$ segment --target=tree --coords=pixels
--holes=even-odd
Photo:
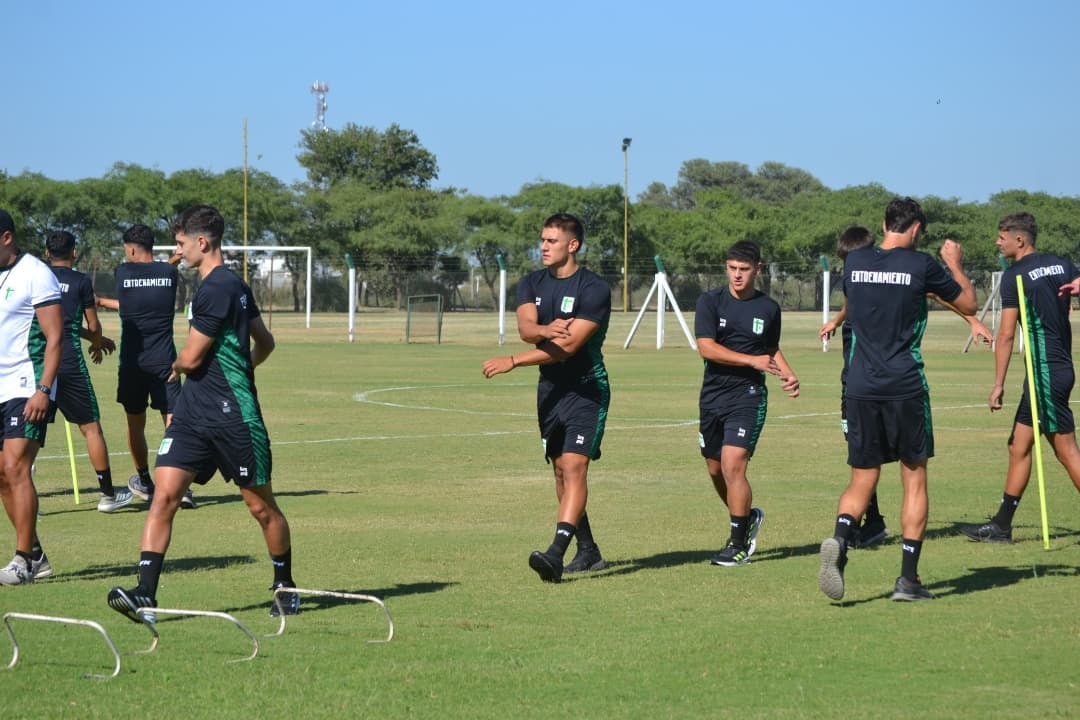
[[[452,198],[447,204],[460,239],[460,247],[476,264],[486,285],[490,291],[494,308],[497,309],[498,297],[495,284],[499,276],[497,255],[516,245],[514,229],[516,220],[514,211],[508,207],[504,200],[496,200],[470,195]]]
[[[352,181],[372,189],[387,190],[394,188],[427,189],[438,174],[436,157],[422,146],[416,133],[393,124],[382,132],[370,127],[362,127],[349,123],[341,131],[308,129],[302,131],[298,161],[307,171],[308,181],[311,185],[324,189],[344,181]]]

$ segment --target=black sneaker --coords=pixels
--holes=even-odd
[[[921,583],[921,580],[912,581],[902,576],[897,578],[891,599],[895,601],[910,601],[929,600],[936,599],[934,595],[927,590]]]
[[[878,543],[885,539],[889,535],[889,531],[885,524],[884,518],[878,518],[878,519],[865,522],[855,530],[848,544],[848,547],[855,548],[866,548]]]
[[[137,610],[141,608],[156,607],[156,600],[140,588],[125,590],[119,587],[114,587],[108,592],[107,603],[111,608],[137,623],[153,623],[156,619],[154,615],[150,613],[139,614]]]
[[[608,563],[603,558],[598,547],[594,545],[588,548],[582,548],[579,544],[577,552],[574,557],[563,569],[564,572],[569,573],[593,571],[601,570],[607,567]]]
[[[544,552],[537,551],[533,551],[529,558],[529,565],[539,576],[542,581],[547,582],[557,583],[561,581],[563,570],[563,563],[561,558]]]
[[[1012,538],[1011,527],[1007,528],[1001,527],[991,520],[984,524],[978,525],[961,525],[959,529],[965,536],[974,541],[993,543],[1000,543],[1007,544],[1012,542]]]
[[[745,546],[736,545],[729,539],[725,547],[709,560],[712,565],[729,567],[739,565],[750,563],[750,557],[749,548]]]
[[[275,592],[269,613],[271,617],[279,617],[282,615],[295,615],[299,613],[300,609],[300,596],[295,593],[282,593],[278,594]],[[269,590],[274,591],[281,587],[294,587],[296,586],[281,582],[273,584]]]
[[[842,600],[845,590],[843,573],[847,563],[846,550],[836,538],[830,537],[822,541],[820,548],[820,567],[818,581],[820,590],[832,600]]]

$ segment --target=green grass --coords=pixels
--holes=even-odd
[[[554,586],[541,584],[525,562],[529,551],[549,543],[556,515],[550,468],[543,463],[534,416],[535,370],[524,369],[486,381],[479,371],[483,358],[521,347],[512,331],[500,350],[494,314],[447,314],[441,346],[403,344],[404,314],[367,312],[358,318],[356,344],[347,344],[344,316],[316,316],[310,330],[294,315],[274,314],[278,350],[259,371],[261,397],[274,446],[275,488],[293,529],[296,576],[301,586],[371,593],[384,598],[398,627],[392,644],[366,645],[387,632],[377,607],[311,599],[281,637],[265,638],[255,662],[228,664],[251,649],[245,636],[217,620],[162,619],[160,648],[151,655],[131,655],[149,643],[149,633],[108,610],[103,601],[110,585],[132,583],[144,513],[140,507],[102,516],[87,460],[79,457],[83,503],[73,504],[63,430],[55,426],[37,464],[43,511],[39,529],[57,575],[30,587],[0,588],[0,609],[94,619],[106,627],[124,654],[121,676],[103,683],[79,677],[112,667],[105,647],[90,629],[14,621],[23,654],[16,669],[3,671],[4,717],[267,717],[299,712],[311,717],[771,717],[1066,717],[1080,707],[1076,665],[1080,634],[1075,602],[1080,554],[1077,493],[1048,449],[1044,454],[1053,546],[1042,550],[1034,482],[1017,515],[1014,546],[985,546],[957,536],[954,523],[984,519],[1000,498],[1012,409],[992,416],[986,408],[994,361],[985,349],[962,355],[964,325],[944,312],[932,314],[926,345],[938,454],[930,465],[931,516],[920,573],[939,601],[907,605],[887,600],[901,561],[897,542],[851,554],[845,603],[832,604],[816,588],[818,544],[832,531],[836,502],[849,474],[838,421],[839,351],[822,353],[815,336],[820,314],[786,314],[782,346],[804,385],[797,401],[774,389],[769,419],[749,471],[756,501],[767,515],[752,565],[714,568],[706,560],[727,538],[727,514],[712,490],[695,442],[701,363],[671,320],[665,350],[655,351],[653,318],[644,323],[630,350],[621,349],[634,315],[614,317],[606,352],[614,390],[603,458],[590,471],[590,518],[611,569]],[[229,611],[259,634],[277,629],[267,614],[271,573],[260,534],[233,488],[216,479],[197,493],[201,508],[179,514],[159,594],[162,606]],[[114,400],[115,362],[94,370],[117,480],[130,474],[122,413]],[[878,490],[889,527],[898,532],[899,471],[890,465]],[[1016,356],[1006,401],[1015,403],[1022,373]]]

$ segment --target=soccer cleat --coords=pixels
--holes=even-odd
[[[820,567],[818,581],[819,587],[826,596],[833,600],[842,600],[845,591],[843,573],[847,563],[846,550],[834,536],[822,541],[820,548]]]
[[[561,558],[544,552],[537,551],[533,551],[529,558],[529,565],[539,576],[542,581],[547,582],[557,583],[561,581],[563,570],[563,563]]]
[[[1012,538],[1011,527],[1007,528],[1001,527],[991,520],[984,524],[978,525],[961,525],[959,530],[970,539],[974,541],[993,543],[1001,543],[1006,544],[1012,542]]]
[[[764,512],[759,508],[751,508],[750,520],[747,535],[747,556],[753,556],[756,550],[756,541],[758,533],[764,521]]]
[[[857,528],[848,544],[848,547],[855,548],[865,548],[878,543],[885,539],[890,534],[885,524],[884,518],[878,518],[878,519],[865,522]]]
[[[609,565],[603,558],[597,545],[593,545],[589,548],[584,548],[579,544],[578,549],[573,559],[563,568],[563,572],[570,573],[592,571],[597,571],[605,568]]]
[[[16,555],[7,566],[0,568],[0,585],[7,586],[13,586],[31,583],[34,578],[32,568],[27,566],[27,564],[22,557]]]
[[[181,499],[180,504],[181,508],[186,509],[196,509],[197,505],[191,490],[187,490]]]
[[[103,494],[100,497],[97,507],[98,512],[109,513],[126,506],[132,502],[134,495],[130,489],[126,488],[116,488],[112,496]]]
[[[295,615],[299,613],[300,609],[300,596],[295,593],[286,593],[276,594],[275,592],[269,613],[271,617],[279,617],[282,615]],[[275,583],[269,590],[274,591],[281,587],[294,587],[296,586],[284,583]]]
[[[152,501],[154,490],[154,486],[145,484],[137,474],[130,477],[128,481],[128,486],[131,492],[136,496],[145,501]]]
[[[50,577],[54,574],[54,570],[49,562],[46,554],[42,553],[41,557],[37,560],[31,560],[31,571],[34,581]]]
[[[909,601],[930,600],[937,598],[924,587],[919,579],[912,581],[902,576],[897,578],[891,599],[895,601]]]
[[[111,608],[137,623],[148,623],[152,624],[157,620],[153,613],[144,613],[141,617],[137,610],[141,608],[156,607],[156,600],[151,596],[138,587],[127,590],[115,586],[108,592],[107,603]]]
[[[736,545],[729,539],[725,547],[709,560],[712,565],[729,567],[739,565],[750,563],[750,555],[748,547],[740,546]]]

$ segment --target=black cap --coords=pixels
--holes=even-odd
[[[15,230],[14,222],[10,214],[6,210],[0,209],[0,234],[11,231],[13,234]]]

